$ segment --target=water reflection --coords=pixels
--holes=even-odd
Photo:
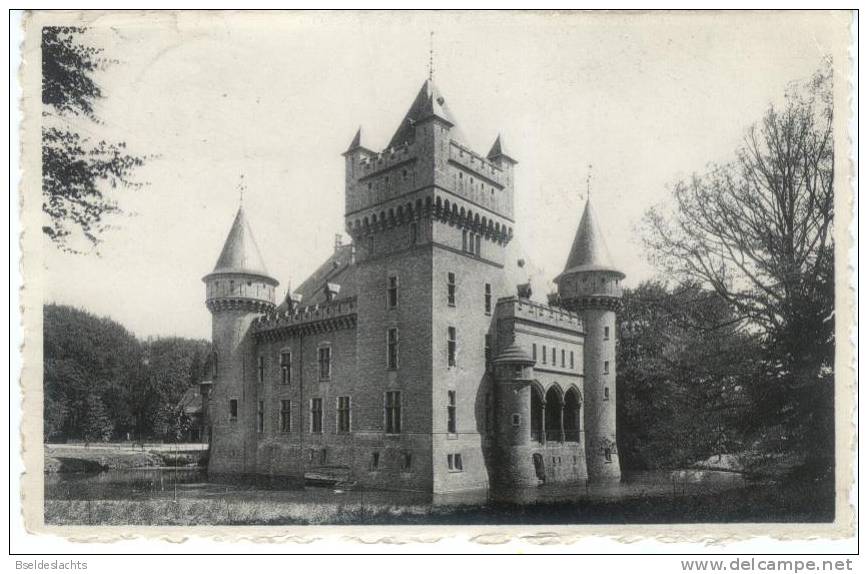
[[[50,500],[118,500],[174,499],[207,499],[214,498],[318,504],[352,503],[398,506],[456,506],[506,502],[529,503],[592,500],[610,500],[666,496],[675,497],[718,492],[746,486],[744,479],[740,474],[714,471],[645,472],[626,474],[620,482],[606,482],[577,485],[545,485],[535,488],[501,492],[475,491],[434,495],[416,492],[398,492],[355,489],[345,490],[322,486],[305,486],[285,480],[219,477],[210,477],[201,469],[138,469],[108,471],[95,474],[45,474],[45,499]]]

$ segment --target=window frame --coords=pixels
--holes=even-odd
[[[484,311],[487,316],[490,316],[492,312],[492,291],[490,283],[484,283]]]
[[[385,391],[383,400],[384,410],[384,433],[387,435],[400,435],[402,431],[402,394],[400,390],[393,390],[389,391]]]
[[[280,405],[278,427],[280,433],[291,433],[292,421],[292,399],[280,399]]]
[[[229,422],[237,422],[239,418],[239,402],[237,398],[230,397],[228,403],[229,410],[228,417]]]
[[[323,405],[321,397],[312,397],[309,404],[310,418],[310,434],[323,434]]]
[[[399,305],[399,282],[398,275],[393,273],[388,275],[387,282],[387,309],[397,309]]]
[[[447,367],[452,368],[457,367],[457,328],[454,326],[447,326]]]
[[[332,347],[331,343],[322,343],[317,347],[318,369],[318,373],[319,381],[327,381],[332,380],[333,374],[333,362]],[[324,363],[327,368],[327,371],[324,375],[323,370]],[[328,359],[324,362],[323,357],[324,352]]]
[[[257,404],[256,432],[260,434],[264,433],[265,429],[265,401],[261,399],[257,401]]]
[[[388,370],[393,371],[399,369],[399,359],[400,347],[399,330],[397,326],[387,327],[386,340],[386,365]]]
[[[279,353],[279,360],[281,376],[281,385],[291,385],[292,379],[292,353],[291,349],[281,349]]]
[[[352,407],[351,396],[346,395],[336,397],[336,434],[347,434],[351,433],[352,423]],[[342,408],[342,400],[346,399],[346,404],[345,408]],[[345,420],[346,425],[342,424]]]
[[[447,305],[450,307],[457,307],[457,287],[456,276],[454,272],[447,272]]]
[[[260,384],[264,383],[265,373],[265,359],[263,354],[259,354],[257,358],[257,382]]]
[[[457,392],[454,390],[447,390],[447,433],[450,435],[457,435]]]

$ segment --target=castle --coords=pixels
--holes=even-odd
[[[611,262],[590,202],[586,205],[564,270],[555,280],[558,292],[545,304],[532,300],[522,261],[512,253],[515,160],[499,135],[485,157],[470,149],[444,98],[430,79],[425,82],[386,148],[379,153],[364,146],[360,128],[345,153],[345,221],[351,244],[336,243],[334,253],[297,289],[275,303],[277,280],[268,274],[244,212],[240,207],[213,271],[205,276],[207,306],[212,314],[213,368],[206,408],[210,437],[209,473],[296,477],[329,474],[365,487],[444,493],[487,488],[514,488],[620,477],[615,420],[615,323],[624,275]]]

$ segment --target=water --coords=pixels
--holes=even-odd
[[[204,471],[197,469],[133,469],[107,471],[93,474],[77,473],[50,473],[45,475],[45,500],[78,500],[223,499],[305,503],[314,505],[359,502],[372,505],[410,505],[453,506],[516,502],[530,504],[565,501],[613,501],[637,498],[667,497],[672,498],[698,494],[711,494],[745,487],[746,483],[741,474],[716,471],[690,471],[676,472],[660,471],[626,474],[620,482],[579,485],[548,485],[516,491],[493,493],[485,491],[475,491],[433,496],[425,493],[381,491],[356,489],[346,491],[326,486],[297,486],[266,484],[262,481],[246,480],[210,479]]]

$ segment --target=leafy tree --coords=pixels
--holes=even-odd
[[[42,32],[42,100],[43,104],[42,165],[43,210],[47,218],[42,230],[48,238],[64,251],[77,251],[72,240],[80,234],[93,246],[97,245],[107,227],[106,216],[122,212],[117,204],[104,189],[105,184],[114,189],[120,186],[137,188],[141,185],[130,178],[136,168],[144,164],[145,158],[127,153],[125,142],[93,141],[81,132],[81,125],[86,121],[93,125],[100,124],[95,112],[95,103],[104,96],[93,76],[112,62],[102,56],[102,49],[86,44],[86,29],[79,27],[43,27]]]
[[[739,451],[744,431],[741,422],[747,409],[747,387],[756,369],[756,340],[739,328],[727,303],[717,294],[692,283],[672,290],[658,282],[646,282],[624,292],[624,307],[619,316],[617,393],[619,451],[625,468],[648,469],[683,467],[717,454]]]
[[[84,419],[84,437],[87,443],[92,442],[106,442],[111,438],[113,427],[114,426],[103,403],[101,398],[95,393],[91,393],[87,396],[86,403],[86,413]]]
[[[830,65],[816,73],[808,83],[790,87],[784,107],[770,106],[761,121],[749,129],[733,162],[713,166],[706,172],[674,186],[675,211],[670,217],[657,208],[646,213],[646,242],[664,270],[710,287],[731,306],[739,320],[761,338],[764,352],[763,375],[751,389],[755,408],[752,418],[758,437],[771,431],[783,441],[785,450],[807,454],[806,468],[819,475],[831,472],[833,450],[834,273],[833,254],[833,197],[832,78]]]
[[[200,365],[208,347],[207,341],[178,338],[159,339],[142,343],[118,323],[68,306],[46,305],[44,309],[44,428],[46,440],[61,438],[86,438],[100,435],[103,413],[111,423],[111,433],[117,436],[131,435],[140,439],[161,437],[169,427],[182,395],[191,385],[200,382],[193,372],[197,355]],[[94,429],[89,418],[93,410],[101,419]]]

